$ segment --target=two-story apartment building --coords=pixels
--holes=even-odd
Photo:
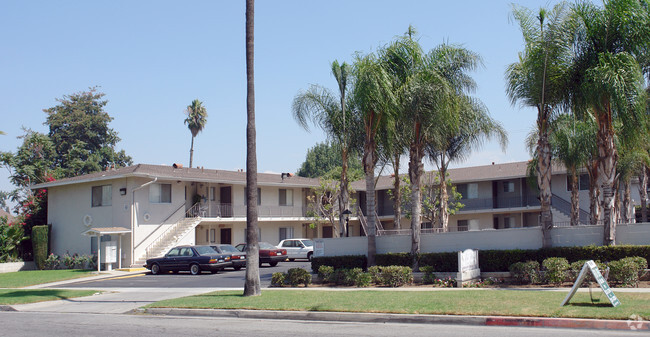
[[[245,243],[246,217],[246,172],[170,166],[138,164],[133,166],[64,179],[34,186],[48,189],[48,223],[52,224],[51,249],[57,256],[65,253],[94,254],[100,249],[105,261],[115,267],[142,264],[146,258],[160,256],[173,246],[180,244]],[[461,203],[465,206],[449,218],[449,231],[495,230],[538,226],[541,209],[537,194],[526,182],[526,161],[453,169],[449,170],[449,177],[462,196]],[[324,222],[312,226],[316,219],[308,216],[307,198],[313,188],[319,185],[318,179],[303,178],[287,174],[269,174],[259,173],[258,178],[258,219],[260,240],[275,244],[284,239],[293,237],[324,238],[338,236],[332,226]],[[393,203],[389,192],[393,187],[393,177],[380,176],[376,183],[377,216],[380,221],[379,235],[407,234],[411,221],[402,215],[401,223],[402,233],[393,222]],[[565,172],[557,167],[552,180],[554,222],[558,225],[569,225],[570,190]],[[582,223],[588,223],[588,177],[582,175],[581,180],[580,203]],[[349,223],[350,236],[365,236],[363,217],[353,207]],[[359,181],[352,183],[361,212],[365,215],[365,182]],[[423,233],[440,231],[425,220]],[[636,186],[633,190],[633,198],[638,205],[638,192]]]

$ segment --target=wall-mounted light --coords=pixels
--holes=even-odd
[[[125,194],[126,196],[126,188],[120,188],[120,195],[124,196]]]

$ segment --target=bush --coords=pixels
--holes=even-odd
[[[422,278],[422,283],[425,284],[433,284],[435,280],[434,269],[432,266],[423,266],[419,268],[421,272],[425,273],[424,274]]]
[[[66,268],[64,269],[74,269],[76,262],[76,255],[71,256],[67,253],[65,254],[64,254],[61,260],[61,264]]]
[[[381,282],[381,267],[379,266],[373,266],[368,268],[368,273],[370,274],[372,282],[376,284],[380,284]]]
[[[58,256],[52,253],[43,261],[43,269],[51,270],[58,269],[59,265],[60,265],[60,261]]]
[[[455,287],[456,283],[456,280],[450,277],[442,279],[434,279],[432,283],[435,287],[445,287],[450,288]]]
[[[335,269],[348,269],[357,268],[366,269],[366,255],[347,255],[345,256],[339,256],[317,257],[313,257],[311,264],[313,271],[318,271],[321,265],[325,265],[333,267]]]
[[[412,263],[412,255],[409,253],[389,253],[385,254],[376,254],[375,259],[377,266],[410,266]]]
[[[372,279],[371,275],[366,272],[362,272],[357,275],[355,282],[355,286],[358,287],[366,287],[370,286]]]
[[[419,265],[426,266],[432,266],[436,270],[442,272],[458,272],[458,263],[457,252],[445,252],[443,253],[424,253],[419,255]],[[409,264],[405,264],[405,266],[410,266],[410,262]]]
[[[643,271],[643,269],[639,267],[647,266],[647,262],[642,260],[637,257],[629,257],[610,262],[608,265],[610,269],[609,278],[613,281],[625,286],[638,286],[639,278],[639,272]]]
[[[545,272],[544,275],[544,282],[558,286],[559,286],[567,279],[569,267],[570,267],[568,261],[564,258],[548,258],[543,261],[542,265]]]
[[[387,266],[381,267],[380,280],[380,284],[391,287],[399,287],[413,282],[412,270],[410,267],[400,266]]]
[[[271,285],[276,287],[280,287],[284,285],[285,283],[285,279],[286,277],[284,273],[280,272],[274,272],[272,275],[271,281]]]
[[[517,262],[510,265],[509,270],[515,280],[516,281],[522,284],[530,284],[539,283],[539,263],[536,261],[528,261],[526,262]]]
[[[290,268],[286,274],[285,281],[293,287],[295,287],[302,283],[306,288],[310,284],[312,279],[311,274],[307,270],[300,268]]]
[[[320,279],[324,282],[331,282],[330,280],[331,276],[334,272],[334,268],[330,266],[322,265],[321,265],[318,270],[318,275]]]
[[[49,227],[45,225],[41,226],[32,226],[32,241],[34,260],[36,265],[38,269],[53,269],[47,267],[45,261],[51,257],[48,254],[48,247]]]
[[[569,271],[569,276],[572,281],[576,280],[580,272],[587,260],[580,260],[570,264]],[[603,263],[596,259],[595,263],[598,269],[603,276],[607,280],[608,278],[608,269],[607,265]],[[588,287],[591,282],[596,282],[591,272],[588,272],[581,286]]]

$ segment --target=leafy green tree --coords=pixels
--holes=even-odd
[[[324,143],[318,143],[308,150],[305,160],[298,170],[297,175],[302,177],[315,178],[322,177],[334,169],[342,167],[342,157],[339,143],[322,142]],[[361,168],[361,162],[357,155],[348,156],[348,167],[357,169]]]
[[[247,246],[246,250],[247,254],[246,275],[245,274],[244,296],[261,296],[259,268],[258,218],[257,199],[257,169],[256,146],[255,105],[254,72],[254,0],[246,0],[246,9],[245,13],[246,21],[245,27],[246,57],[247,97],[247,126],[246,130],[247,144],[246,172],[247,202],[247,217],[246,238]]]
[[[645,112],[645,96],[643,72],[650,48],[650,24],[649,3],[644,0],[610,0],[604,2],[601,8],[589,2],[581,1],[574,5],[573,9],[576,15],[576,26],[578,32],[575,36],[576,55],[573,70],[573,108],[578,112],[588,111],[594,114],[598,128],[597,136],[598,154],[598,172],[602,190],[604,230],[603,245],[614,245],[616,236],[615,187],[618,176],[617,170],[619,154],[615,144],[615,138],[633,138],[639,135],[638,129],[642,126]],[[618,133],[615,128],[615,122],[618,118],[622,126]]]
[[[191,141],[190,158],[189,163],[189,167],[192,168],[193,162],[193,151],[194,139],[204,128],[207,121],[207,111],[202,102],[195,98],[187,108],[185,112],[187,116],[184,122],[188,127],[190,131],[192,136]]]
[[[550,11],[542,7],[538,12],[513,4],[513,16],[521,29],[525,44],[524,50],[519,55],[519,61],[509,65],[506,71],[506,92],[513,105],[518,103],[522,106],[533,107],[537,110],[537,117],[536,128],[538,132],[536,149],[537,167],[536,173],[541,205],[541,221],[544,247],[549,247],[551,243],[550,232],[553,226],[553,220],[551,208],[551,189],[552,159],[549,141],[549,122],[553,114],[560,113],[567,102],[568,75],[572,64],[571,34],[572,30],[568,26],[570,16],[566,3],[562,2],[553,7]]]
[[[77,93],[58,99],[59,104],[43,111],[48,115],[45,124],[49,126],[49,136],[57,154],[54,165],[62,170],[62,174],[66,177],[70,177],[103,170],[103,168],[129,166],[132,162],[131,157],[126,155],[124,151],[115,152],[114,148],[120,139],[117,134],[108,124],[114,119],[103,109],[108,101],[102,99],[105,94],[96,92],[96,88],[92,88],[88,91]]]

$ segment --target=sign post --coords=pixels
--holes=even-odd
[[[569,301],[575,294],[586,276],[588,271],[590,271],[596,280],[600,287],[607,297],[613,307],[618,307],[621,303],[617,298],[607,283],[593,260],[588,260],[583,266],[574,284],[569,293],[560,306],[566,305]]]

